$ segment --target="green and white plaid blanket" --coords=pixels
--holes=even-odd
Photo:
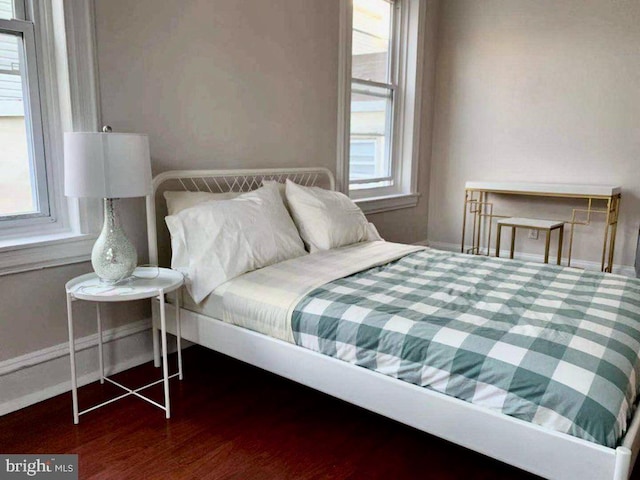
[[[328,283],[305,296],[294,309],[291,320],[295,340],[298,345],[540,425],[610,447],[617,446],[634,411],[640,371],[640,280],[624,277],[546,265],[428,250],[407,255],[399,260]]]

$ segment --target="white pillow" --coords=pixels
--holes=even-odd
[[[269,185],[273,185],[277,186],[278,189],[284,204],[289,210],[288,203],[286,196],[286,187],[284,183],[279,182],[275,180],[268,180],[264,179],[262,182],[262,186]]]
[[[225,200],[234,198],[240,195],[240,192],[211,193],[209,192],[172,191],[162,192],[166,202],[169,216],[174,215],[186,209],[204,202],[212,200]],[[172,268],[185,274],[188,266],[188,260],[183,239],[177,236],[171,236],[171,240],[172,260],[171,264]]]
[[[242,194],[238,192],[212,193],[208,192],[173,191],[165,191],[163,194],[167,204],[168,215],[174,215],[185,209],[210,200],[224,200],[234,198]]]
[[[291,213],[302,238],[311,253],[318,251],[331,249],[364,241],[381,240],[374,227],[370,229],[369,223],[360,208],[344,194],[316,187],[305,187],[286,180],[286,195]]]
[[[165,218],[172,237],[172,248],[175,236],[184,247],[185,252],[172,252],[179,258],[189,260],[183,271],[187,278],[187,288],[195,302],[199,303],[219,285],[243,273],[306,254],[304,247],[293,222],[284,206],[276,185],[269,185],[229,200],[211,201],[202,203]]]

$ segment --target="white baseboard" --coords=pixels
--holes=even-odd
[[[460,252],[461,247],[459,243],[455,243],[438,242],[427,240],[416,244],[426,245],[435,249],[456,252]],[[600,271],[601,263],[577,259],[572,259],[572,267],[581,268],[587,270]],[[634,278],[636,275],[634,266],[620,265],[614,264],[613,269],[613,273]],[[515,252],[514,258],[519,260],[535,262],[539,263],[543,262],[543,255],[538,254],[522,253]],[[500,255],[504,258],[508,258],[510,253],[509,250],[501,250]]]
[[[0,362],[0,415],[4,415],[68,391],[71,387],[68,343],[58,345]],[[105,363],[105,373],[113,374],[153,360],[152,340],[150,332],[151,320],[146,319],[103,332]],[[76,357],[78,385],[85,385],[98,379],[97,333],[76,340],[77,353]],[[72,414],[70,402],[69,407],[70,422]]]

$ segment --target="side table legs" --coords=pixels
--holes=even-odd
[[[70,360],[71,370],[72,397],[73,403],[73,410],[74,424],[79,424],[79,419],[78,401],[77,390],[76,364],[75,359],[75,342],[73,326],[73,299],[70,294],[67,293],[67,307],[68,319],[69,341]]]
[[[157,297],[159,301],[160,311],[160,329],[153,327],[154,337],[160,345],[163,371],[163,375],[161,379],[133,390],[122,385],[112,379],[105,376],[104,367],[104,356],[101,312],[100,303],[96,303],[96,317],[98,332],[98,352],[100,383],[107,381],[129,392],[80,412],[79,409],[74,326],[73,321],[73,304],[76,300],[71,293],[67,293],[67,305],[71,380],[74,424],[78,424],[80,415],[130,395],[134,395],[156,406],[165,410],[166,418],[170,419],[170,406],[169,383],[170,378],[177,376],[182,380],[183,376],[183,370],[181,350],[181,329],[179,295],[176,295],[176,334],[178,361],[178,372],[169,376],[165,303],[165,295],[162,290]],[[163,382],[165,403],[161,405],[137,392]]]
[[[153,351],[154,367],[160,367],[160,331],[156,326],[154,322],[152,322],[152,331]]]
[[[103,344],[102,327],[100,307],[100,303],[96,303],[96,312],[98,335],[98,341],[99,359],[100,379],[100,383],[104,385],[104,363]]]
[[[178,367],[179,379],[182,380],[183,378],[182,354],[181,347],[181,328],[180,305],[180,291],[178,290],[175,295],[176,322],[176,339],[177,345]]]
[[[160,302],[161,335],[162,358],[165,404],[166,419],[170,419],[170,409],[169,386],[168,364],[167,357],[166,321],[165,314],[165,302],[164,293],[161,291],[158,297]]]

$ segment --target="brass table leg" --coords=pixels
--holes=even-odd
[[[462,233],[461,246],[461,253],[464,253],[465,251],[464,247],[465,245],[466,223],[467,219],[467,210],[469,202],[469,192],[465,190],[465,197],[463,215]]]
[[[563,225],[559,227],[559,234],[557,258],[557,265],[561,265],[562,252],[563,246],[564,226],[565,225]]]
[[[510,254],[510,259],[513,259],[514,257],[515,242],[516,234],[516,227],[512,227],[511,245]]]
[[[551,229],[547,229],[549,230],[546,230],[545,247],[544,262],[546,264],[548,264],[549,256],[550,243]]]

